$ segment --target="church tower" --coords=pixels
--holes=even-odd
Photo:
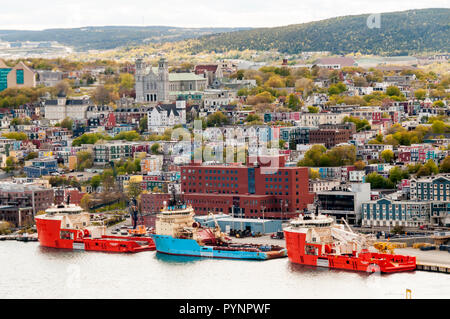
[[[135,64],[136,71],[135,72],[135,86],[136,98],[136,102],[144,102],[144,91],[145,71],[146,67],[145,63],[141,57],[140,57],[136,59]]]
[[[158,65],[158,95],[158,99],[159,101],[168,102],[169,98],[169,73],[168,64],[167,60],[163,57],[159,60]]]

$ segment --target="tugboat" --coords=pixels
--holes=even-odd
[[[381,253],[374,253],[369,251],[369,238],[365,235],[354,233],[343,218],[343,220],[348,229],[346,231],[343,224],[336,224],[334,218],[323,215],[318,212],[318,206],[316,201],[316,213],[306,213],[291,221],[289,226],[283,229],[285,236],[289,259],[292,263],[315,266],[349,270],[367,272],[372,272],[391,273],[396,272],[411,271],[416,269],[416,257]]]
[[[40,245],[47,247],[91,251],[120,252],[138,252],[151,250],[155,250],[155,246],[151,237],[141,237],[119,236],[106,235],[106,226],[95,226],[91,224],[89,213],[83,211],[81,207],[73,204],[69,204],[69,197],[66,204],[54,205],[46,210],[44,214],[35,216],[36,226]]]
[[[155,234],[151,235],[156,245],[156,250],[161,253],[175,255],[216,258],[265,260],[268,259],[286,257],[287,253],[286,249],[282,247],[274,245],[264,245],[232,243],[230,239],[222,232],[213,214],[210,214],[214,220],[215,224],[215,228],[208,228],[202,227],[199,223],[194,220],[194,212],[193,208],[177,201],[174,189],[172,187],[172,198],[157,216],[155,227]]]

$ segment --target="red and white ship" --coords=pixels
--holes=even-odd
[[[82,207],[72,204],[62,204],[48,208],[45,214],[35,216],[36,225],[39,241],[42,246],[57,248],[92,251],[121,252],[137,252],[157,249],[151,237],[110,236],[106,234],[106,226],[96,226],[91,224],[89,213],[83,211]]]
[[[389,254],[375,253],[369,251],[369,238],[365,235],[354,233],[347,224],[348,231],[344,229],[344,225],[336,224],[334,218],[318,214],[305,214],[296,219],[292,220],[287,228],[283,229],[285,235],[288,257],[291,262],[299,264],[349,270],[357,271],[390,273],[394,272],[411,271],[416,269],[416,258],[408,256]]]

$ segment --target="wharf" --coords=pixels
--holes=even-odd
[[[38,241],[38,239],[37,234],[33,234],[31,235],[26,236],[20,235],[4,235],[0,236],[0,241],[7,240],[13,240],[26,242],[33,241]]]
[[[416,266],[416,270],[421,271],[435,272],[444,273],[450,274],[450,266],[446,265],[430,264],[417,263]]]

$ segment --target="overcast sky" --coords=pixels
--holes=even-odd
[[[387,12],[426,8],[450,8],[450,0],[294,0],[146,0],[24,0],[20,1],[2,0],[0,8],[0,29],[39,30],[49,28],[67,28],[87,26],[122,25],[156,25],[188,27],[270,27],[314,21],[338,16],[358,14]]]

